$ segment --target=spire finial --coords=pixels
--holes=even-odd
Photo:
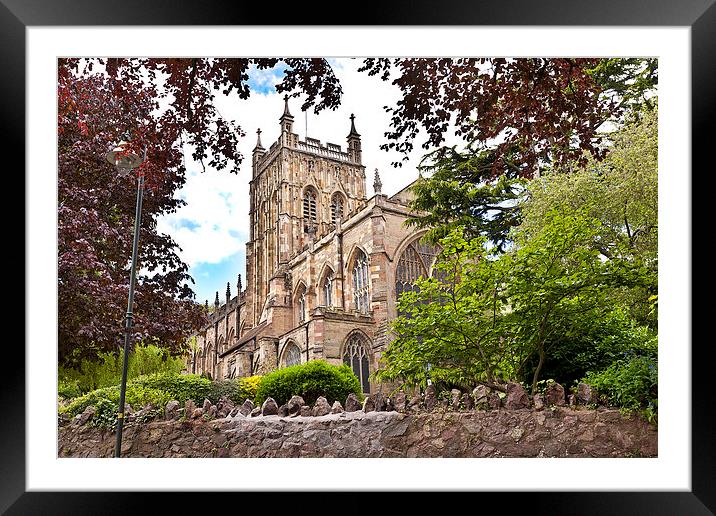
[[[205,308],[208,312],[209,307],[208,300],[207,298],[205,301]]]
[[[229,299],[230,301],[231,295],[230,286],[230,282],[227,282],[226,291],[226,293],[227,303]]]
[[[290,97],[287,93],[286,95],[284,95],[285,106],[283,115],[286,116],[292,116],[289,110],[288,101]]]
[[[237,283],[238,294],[236,295],[241,295],[242,290],[242,278],[241,274],[238,274],[238,278]]]
[[[375,172],[374,183],[373,183],[375,194],[377,195],[381,194],[382,183],[381,182],[379,175],[378,169],[376,168],[375,167]]]
[[[360,137],[360,135],[356,130],[354,120],[355,122],[355,115],[352,113],[349,118],[350,118],[351,122],[351,126],[350,133],[349,132],[348,138],[355,137]]]
[[[263,150],[263,148],[260,136],[261,132],[262,132],[260,128],[258,128],[257,131],[257,142],[254,150]]]
[[[219,298],[219,294],[217,290],[216,292],[214,304],[217,309],[220,303]]]

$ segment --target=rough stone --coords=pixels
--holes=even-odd
[[[303,420],[270,417],[238,418],[229,422],[220,420],[199,424],[176,420],[140,423],[127,429],[123,445],[123,457],[338,457],[485,457],[658,457],[658,435],[656,427],[637,416],[622,416],[617,409],[575,410],[560,408],[553,410],[537,410],[458,412],[446,416],[440,413],[356,412],[348,414],[334,414]],[[64,425],[58,429],[58,457],[112,457],[115,433],[91,426]]]
[[[306,405],[302,405],[300,408],[300,415],[304,417],[308,417],[312,416],[312,410],[310,406]]]
[[[507,385],[507,396],[505,400],[505,408],[511,410],[527,408],[529,407],[529,398],[524,388],[519,383],[513,382],[509,382]]]
[[[263,403],[261,407],[261,412],[263,416],[271,415],[275,415],[279,414],[277,402],[272,398],[268,397]]]
[[[288,413],[290,416],[301,415],[302,408],[305,404],[304,400],[301,396],[295,395],[290,398],[287,404],[288,408]]]
[[[209,412],[210,409],[212,405],[211,401],[207,399],[205,399],[202,406],[204,412]]]
[[[178,413],[180,404],[177,400],[170,400],[165,407],[165,419],[172,420],[178,417]]]
[[[240,415],[240,407],[235,407],[229,412],[228,416],[231,417],[236,417],[239,413]]]
[[[369,412],[375,411],[375,401],[374,396],[370,395],[365,398],[363,404],[362,409],[365,413]]]
[[[256,417],[261,415],[261,407],[254,407],[250,413],[250,417]]]
[[[362,409],[362,407],[357,397],[354,393],[350,393],[347,397],[345,404],[345,412],[354,412]]]
[[[199,407],[197,408],[195,408],[192,413],[191,416],[192,419],[196,419],[202,417],[204,413],[204,412],[203,408]]]
[[[250,399],[246,399],[244,403],[242,405],[239,410],[240,413],[245,416],[249,416],[254,409],[255,408],[253,403]]]
[[[208,411],[205,412],[208,416],[212,418],[216,417],[217,413],[218,413],[216,405],[210,404]]]
[[[580,382],[577,387],[577,400],[579,404],[586,405],[591,404],[595,399],[594,392],[591,386],[585,383]]]
[[[487,396],[487,408],[494,410],[499,409],[501,405],[501,399],[497,392],[490,392]]]
[[[332,406],[331,409],[331,413],[335,414],[336,413],[341,413],[345,412],[340,402],[336,400]]]
[[[545,401],[547,406],[553,406],[551,405],[561,406],[565,406],[565,392],[563,386],[560,384],[555,382],[549,384],[546,389],[545,394]]]
[[[451,407],[450,407],[453,411],[457,411],[460,410],[460,405],[462,393],[459,389],[451,389],[450,394],[451,392]]]
[[[574,407],[576,403],[576,398],[574,394],[569,394],[568,399],[568,404],[570,407]]]
[[[394,402],[392,398],[388,397],[389,398],[385,398],[385,411],[395,411],[395,407]]]
[[[312,416],[322,416],[331,413],[331,407],[328,402],[326,398],[322,396],[319,396],[316,401],[312,410]]]
[[[472,393],[472,397],[474,401],[475,408],[479,409],[483,409],[488,407],[487,398],[490,391],[486,386],[482,385],[478,385],[473,389]]]
[[[535,410],[540,410],[544,409],[545,404],[544,401],[542,394],[536,393],[533,398],[533,402]]]
[[[425,389],[424,405],[427,410],[431,410],[434,409],[437,403],[436,389],[434,385],[432,384],[427,386],[426,391]]]
[[[93,406],[88,406],[82,413],[75,416],[74,422],[77,426],[81,426],[86,424],[93,417],[96,412],[96,408]]]
[[[385,396],[384,396],[382,392],[377,392],[379,393],[376,393],[374,398],[375,404],[375,411],[385,411],[386,409],[386,405],[387,401]]]
[[[282,417],[285,417],[289,415],[288,412],[288,405],[286,404],[282,404],[278,409],[278,415]]]
[[[421,398],[419,394],[414,394],[410,399],[407,405],[407,411],[414,412],[419,411],[421,403]]]
[[[393,400],[394,405],[394,409],[399,412],[406,412],[407,408],[407,397],[404,391],[398,391],[395,396]]]
[[[468,393],[463,393],[461,399],[462,406],[467,410],[471,410],[474,408],[474,404],[473,397]]]
[[[193,413],[196,408],[197,408],[193,401],[194,400],[188,399],[185,401],[184,410],[184,414],[188,417],[190,417]]]

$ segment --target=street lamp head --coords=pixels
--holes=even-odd
[[[130,144],[126,141],[120,141],[120,143],[111,151],[106,154],[107,161],[116,167],[120,177],[124,177],[130,173],[132,169],[139,167],[144,159],[140,156],[127,148]]]

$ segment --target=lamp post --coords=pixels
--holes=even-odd
[[[138,177],[137,197],[135,217],[129,291],[125,325],[124,348],[123,364],[117,420],[115,457],[121,457],[121,449],[127,376],[128,368],[129,343],[133,320],[133,314],[132,309],[136,279],[135,270],[136,266],[143,194],[144,184],[144,173],[140,170]],[[120,177],[125,177],[134,169],[140,166],[146,156],[146,147],[143,157],[127,149],[128,145],[127,141],[121,141],[114,149],[106,154],[106,160],[115,166]]]

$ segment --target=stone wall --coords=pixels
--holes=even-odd
[[[532,408],[458,411],[442,410],[403,413],[394,411],[340,411],[316,417],[271,415],[248,417],[239,413],[232,417],[209,420],[202,417],[161,421],[132,425],[124,430],[122,454],[127,457],[479,457],[657,457],[657,429],[636,416],[625,417],[616,409],[601,408],[594,410],[581,407],[552,406],[539,410]],[[115,434],[75,420],[59,427],[58,457],[113,457]]]

